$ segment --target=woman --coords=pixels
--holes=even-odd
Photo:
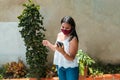
[[[78,44],[79,42],[78,37],[77,35],[75,26],[76,26],[73,18],[69,16],[66,16],[62,18],[61,22],[61,26],[60,30],[61,29],[59,33],[58,34],[57,39],[55,45],[51,44],[48,40],[43,40],[43,45],[46,46],[50,47],[54,52],[55,50],[54,59],[54,63],[57,67],[57,69],[58,75],[60,80],[78,80],[79,72],[78,65],[76,57],[75,57],[78,50]],[[61,46],[58,42],[58,41],[63,43],[63,46],[61,43]]]

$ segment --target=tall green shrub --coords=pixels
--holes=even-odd
[[[44,33],[46,30],[43,25],[43,18],[39,11],[40,7],[39,5],[35,5],[32,1],[28,0],[28,3],[22,5],[25,7],[22,13],[20,13],[22,14],[18,16],[19,22],[18,27],[20,28],[20,32],[22,37],[24,40],[26,48],[26,59],[27,63],[29,66],[29,72],[28,76],[31,77],[35,77],[39,78],[41,77],[45,77],[46,73],[45,71],[46,71],[47,54],[48,50],[45,46],[42,45],[42,40],[45,39],[45,35]]]

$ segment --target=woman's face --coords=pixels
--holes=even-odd
[[[71,25],[67,23],[62,23],[61,25],[61,29],[67,30],[71,30]]]
[[[67,35],[71,33],[71,25],[67,23],[62,23],[61,26],[61,31],[65,34],[63,35]]]

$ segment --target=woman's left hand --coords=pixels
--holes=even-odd
[[[57,46],[57,43],[55,46],[56,50],[60,52],[62,54],[64,54],[65,53],[64,48],[64,46]]]

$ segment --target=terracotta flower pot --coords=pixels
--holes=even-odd
[[[37,80],[37,78],[21,78],[19,79],[1,79],[4,80]],[[52,78],[40,78],[40,80],[59,80],[58,77],[54,77]]]
[[[55,77],[51,78],[41,78],[41,80],[59,80],[59,78],[58,77]]]
[[[86,76],[79,75],[79,80],[85,80],[86,78]]]
[[[93,77],[89,77],[84,80],[94,80],[94,78]]]
[[[104,80],[114,80],[114,76],[111,74],[104,74],[103,77]]]
[[[20,78],[18,79],[1,79],[4,80],[29,80],[29,78]]]
[[[120,74],[115,74],[113,75],[115,80],[119,80],[120,78]]]
[[[104,76],[96,76],[95,75],[94,80],[104,80],[103,77]]]

